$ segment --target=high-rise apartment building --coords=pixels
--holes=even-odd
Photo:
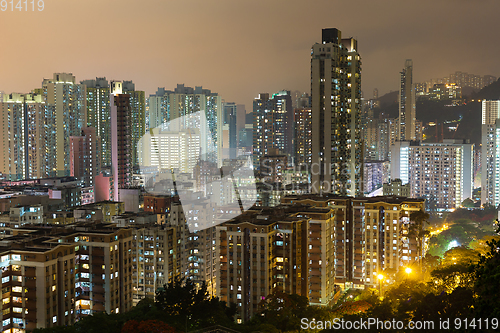
[[[104,227],[99,224],[77,224],[64,228],[49,230],[41,226],[30,225],[25,234],[3,239],[0,245],[0,258],[2,265],[2,294],[4,309],[0,316],[4,330],[20,332],[37,328],[71,325],[83,317],[101,312],[120,313],[132,309],[132,230]]]
[[[178,169],[182,173],[192,173],[193,169],[200,158],[201,140],[200,131],[196,129],[195,130],[167,131],[161,127],[157,127],[152,129],[141,138],[138,143],[139,153],[138,157],[142,160],[141,167],[157,167],[159,171],[164,170]]]
[[[260,164],[260,157],[268,153],[269,149],[273,147],[273,124],[271,117],[271,122],[268,115],[272,115],[273,111],[273,104],[268,93],[261,93],[253,102],[253,157],[254,167]]]
[[[496,188],[500,188],[500,180],[496,177],[500,177],[500,169],[497,171],[498,150],[497,145],[500,144],[500,137],[497,137],[497,120],[500,119],[500,100],[482,100],[482,114],[481,131],[482,135],[481,148],[481,205],[490,204],[496,207],[500,204],[500,198],[496,201],[495,196]]]
[[[100,172],[100,156],[98,156],[100,145],[100,137],[97,136],[95,127],[84,127],[82,130],[82,135],[78,136],[70,137],[70,176],[80,178],[83,182],[84,187],[94,187],[94,179]]]
[[[112,100],[110,117],[111,127],[111,166],[113,178],[114,201],[118,201],[118,189],[122,189],[129,188],[132,184],[131,137],[131,122],[132,112],[130,104],[130,96],[127,94],[123,94],[123,86],[122,82],[116,81],[111,81],[111,93],[110,100]]]
[[[268,154],[270,150],[278,149],[280,153],[290,155],[292,154],[293,117],[293,113],[291,96],[289,91],[281,91],[270,96],[268,93],[261,93],[253,102],[253,151],[254,167],[258,168],[261,157]]]
[[[357,49],[357,41],[352,38],[341,39],[341,31],[334,29],[322,29],[322,43],[317,43],[312,46],[311,69],[312,129],[312,191],[316,193],[334,193],[345,195],[357,196],[362,194],[362,174],[363,154],[361,138],[361,59]]]
[[[481,75],[470,74],[463,72],[458,71],[453,74],[451,74],[447,83],[451,83],[455,84],[460,87],[471,87],[479,90],[492,83],[498,79],[496,77],[489,75],[479,76]]]
[[[85,80],[80,83],[86,86],[87,110],[87,126],[95,128],[98,136],[100,136],[101,143],[99,150],[103,166],[111,167],[111,108],[113,101],[110,97],[110,85],[107,79],[105,77],[92,80]],[[122,94],[128,94],[131,113],[130,142],[131,148],[130,152],[132,166],[138,166],[137,150],[136,148],[138,140],[145,134],[145,125],[146,121],[145,117],[145,92],[135,90],[135,84],[131,81],[122,81]]]
[[[364,193],[370,193],[382,187],[384,183],[388,181],[390,177],[390,162],[387,160],[383,161],[375,160],[365,160],[364,167]]]
[[[166,88],[158,88],[157,92],[149,96],[149,129],[157,127],[170,120],[170,113],[168,105],[169,101],[169,92],[164,89]]]
[[[129,102],[131,111],[131,115],[130,122],[131,122],[130,141],[131,141],[130,146],[131,161],[132,167],[139,167],[139,162],[137,150],[137,145],[140,139],[145,133],[146,118],[145,111],[145,92],[136,90],[135,85],[132,81],[123,81],[123,94],[129,94]]]
[[[406,59],[405,66],[401,74],[401,78],[399,96],[399,141],[406,141],[415,140],[416,137],[415,132],[416,124],[415,126],[416,118],[415,91],[413,84],[413,63],[411,59]]]
[[[184,245],[182,237],[182,228],[172,226],[168,223],[163,225],[152,223],[134,223],[130,222],[125,225],[133,229],[132,233],[133,237],[133,247],[132,254],[133,258],[132,268],[134,272],[132,278],[133,301],[135,306],[142,299],[146,297],[154,299],[157,290],[173,280],[175,278],[180,276],[180,261],[178,259]],[[132,216],[125,220],[129,221],[134,217]]]
[[[312,129],[311,116],[312,112],[310,107],[306,108],[298,108],[294,110],[294,134],[293,138],[294,142],[294,165],[305,165],[310,166],[312,161],[311,145],[312,139]]]
[[[391,118],[383,113],[380,113],[378,118],[369,118],[366,125],[363,129],[364,147],[364,156],[365,160],[388,160],[390,157],[390,147],[398,138],[397,131],[398,123],[399,123],[398,119]]]
[[[45,132],[44,105],[41,94],[23,94],[13,93],[11,94],[5,94],[0,101],[0,111],[2,144],[0,146],[0,171],[5,175],[5,179],[9,180],[32,179],[38,179],[46,176],[46,161]]]
[[[331,207],[315,208],[308,206],[297,205],[262,209],[255,208],[217,227],[217,237],[216,246],[218,250],[216,258],[219,265],[217,280],[217,295],[224,301],[237,304],[237,321],[246,321],[259,312],[259,303],[275,290],[291,294],[297,294],[308,297],[313,305],[327,305],[334,297],[333,271],[335,267],[333,247],[330,237],[334,232],[333,213]]]
[[[201,134],[201,154],[204,159],[217,163],[218,165],[222,165],[222,144],[223,114],[221,97],[219,95],[201,87],[185,87],[184,84],[178,84],[174,91],[169,91],[160,87],[155,95],[151,95],[149,100],[150,128],[163,126],[166,131],[180,131],[198,128]],[[198,112],[202,113],[206,119],[200,120],[195,120],[196,117],[191,115]],[[177,127],[174,128],[168,123],[180,117],[181,121],[174,122]],[[206,127],[196,123],[200,121],[203,125],[206,121]]]
[[[111,109],[110,98],[110,90],[109,83],[105,77],[101,78],[97,78],[94,80],[86,80],[79,82],[86,86],[86,92],[87,108],[86,112],[87,116],[86,122],[86,126],[95,128],[96,134],[100,139],[100,143],[96,154],[99,154],[102,166],[111,166],[111,128],[110,113]]]
[[[229,158],[233,159],[237,157],[238,137],[238,133],[240,128],[238,128],[238,120],[240,120],[240,126],[243,118],[243,129],[244,127],[245,111],[242,105],[237,105],[234,103],[229,103],[222,101],[223,117],[223,158]]]
[[[43,100],[45,104],[45,141],[46,157],[44,173],[51,177],[69,176],[70,170],[70,137],[80,135],[86,121],[86,87],[82,84],[77,84],[74,76],[70,73],[55,73],[52,79],[44,79],[42,84]]]
[[[415,222],[410,220],[410,213],[424,209],[424,199],[411,199],[402,197],[384,196],[365,198],[351,198],[332,195],[307,195],[287,196],[281,200],[286,204],[305,204],[320,208],[329,208],[334,210],[333,215],[334,234],[329,237],[333,239],[334,263],[334,273],[329,283],[333,283],[343,289],[350,288],[378,287],[376,275],[388,269],[394,273],[401,269],[403,265],[407,265],[418,260],[426,254],[423,248],[421,254],[417,253],[416,239],[408,234],[408,227]]]
[[[473,183],[473,145],[462,140],[445,139],[442,143],[423,143],[404,141],[397,142],[391,148],[391,179],[400,178],[404,184],[410,183],[410,197],[415,198],[425,198],[436,203],[438,210],[449,210],[458,208],[464,199],[472,197]]]
[[[352,198],[326,194],[320,195],[308,194],[283,197],[281,206],[270,209],[255,207],[241,215],[217,226],[216,257],[219,266],[217,274],[217,294],[223,301],[237,303],[237,320],[247,320],[260,311],[259,304],[274,291],[297,294],[308,297],[310,304],[326,306],[330,304],[336,291],[340,289],[372,287],[378,287],[377,274],[387,272],[387,279],[407,265],[417,261],[424,253],[418,253],[415,238],[408,233],[411,213],[424,209],[424,200],[395,197]]]

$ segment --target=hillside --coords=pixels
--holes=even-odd
[[[471,95],[472,100],[473,99],[480,99],[499,100],[500,98],[500,79],[485,87],[478,92]]]
[[[457,106],[448,106],[450,101],[434,101],[421,99],[416,102],[416,118],[426,124],[433,121],[439,126],[428,128],[426,132],[427,142],[434,142],[439,141],[443,138],[470,139],[471,143],[480,144],[481,140],[481,103],[477,100],[488,99],[500,99],[500,78],[499,80],[484,88],[478,92],[472,92],[468,103]],[[379,98],[380,107],[374,110],[374,117],[378,117],[381,112],[385,113],[390,117],[394,118],[398,117],[399,108],[397,100],[398,92],[396,91],[384,95]],[[447,126],[453,126],[452,122],[458,123],[458,128],[456,132],[448,131]]]

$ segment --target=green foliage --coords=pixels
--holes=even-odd
[[[463,207],[468,208],[473,208],[475,206],[475,202],[472,199],[468,198],[464,200],[461,204]]]
[[[474,306],[474,315],[483,318],[500,318],[500,305],[498,301],[500,298],[500,289],[497,287],[500,280],[500,241],[498,240],[487,241],[490,250],[486,255],[481,257],[480,261],[474,266],[472,270],[475,281],[474,282],[474,288],[476,295]]]
[[[446,217],[446,221],[451,225],[449,229],[445,230],[439,234],[431,237],[429,243],[429,253],[432,255],[442,257],[446,251],[450,250],[450,245],[452,241],[456,241],[459,246],[467,246],[473,242],[488,236],[493,235],[492,222],[493,215],[490,211],[485,213],[480,211],[457,210]],[[489,228],[490,232],[484,231]]]
[[[228,307],[225,302],[221,301],[216,297],[210,297],[207,290],[205,283],[203,283],[198,286],[189,279],[177,278],[156,292],[156,307],[160,310],[166,321],[179,330],[185,330],[186,325],[188,331],[216,325],[230,326],[234,325],[234,316],[236,312],[236,307],[234,304]]]
[[[260,313],[255,316],[247,326],[252,327],[259,331],[265,330],[269,332],[274,333],[270,328],[269,324],[273,326],[278,330],[282,332],[291,331],[296,331],[300,329],[301,324],[300,322],[301,318],[314,318],[322,321],[330,319],[330,313],[324,307],[310,306],[307,297],[294,294],[287,294],[280,291],[275,291],[260,302]]]
[[[429,236],[429,231],[425,229],[425,224],[429,224],[429,220],[430,216],[429,214],[421,210],[410,213],[410,220],[414,222],[410,225],[409,232],[409,237],[415,237],[417,242],[417,251],[420,259],[420,254],[422,253],[423,245],[425,238]],[[421,271],[421,261],[419,258],[419,265]]]
[[[487,242],[490,242],[494,240],[500,240],[500,236],[486,236],[482,238],[472,241],[469,245],[470,248],[478,252],[481,256],[486,256],[490,249],[490,247]]]

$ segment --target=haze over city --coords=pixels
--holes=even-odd
[[[0,269],[2,281],[1,333],[292,333],[313,329],[320,333],[349,332],[415,331],[498,332],[500,307],[500,69],[498,40],[500,1],[437,0],[433,1],[215,0],[100,0],[0,0],[0,28],[3,32],[0,80]]]
[[[260,92],[286,89],[310,92],[310,50],[313,43],[321,41],[320,30],[334,25],[343,31],[343,37],[357,38],[362,59],[362,89],[366,98],[371,98],[373,89],[378,87],[380,95],[398,89],[399,74],[406,58],[414,60],[414,83],[460,71],[484,75],[499,75],[500,66],[493,54],[500,54],[500,44],[494,41],[500,25],[496,15],[500,10],[500,2],[492,0],[476,1],[456,1],[452,0],[408,2],[396,1],[299,1],[295,0],[249,1],[205,1],[197,0],[175,1],[152,0],[140,2],[131,0],[113,1],[76,1],[46,0],[44,10],[40,12],[1,12],[0,29],[4,31],[1,61],[4,65],[0,77],[0,92],[28,92],[39,86],[43,78],[50,78],[53,72],[72,72],[79,81],[104,76],[109,79],[132,80],[148,95],[154,93],[158,86],[173,90],[178,82],[191,86],[202,86],[218,93],[226,100],[246,105],[248,111],[253,100]]]

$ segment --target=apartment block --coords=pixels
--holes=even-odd
[[[99,224],[80,224],[59,229],[30,225],[31,232],[3,239],[0,243],[0,264],[2,268],[2,295],[3,309],[2,316],[3,330],[17,331],[73,324],[82,317],[100,312],[117,313],[129,310],[132,306],[132,248],[132,231],[128,229],[112,229]]]
[[[497,120],[500,119],[500,100],[484,100],[482,101],[481,144],[481,205],[490,204],[497,206],[500,204],[500,200],[495,201],[495,189],[499,187],[499,182],[496,178],[499,173],[496,169],[497,151],[497,144],[500,140],[500,137],[497,141]]]
[[[311,112],[312,132],[311,145],[312,163],[316,165],[316,170],[311,169],[312,192],[317,193],[334,193],[340,195],[346,195],[357,196],[362,194],[363,170],[363,151],[361,133],[361,58],[357,48],[357,41],[353,38],[342,38],[339,30],[334,28],[322,29],[322,42],[313,45],[311,51]]]
[[[310,165],[312,160],[311,151],[312,134],[311,121],[311,107],[307,108],[299,108],[294,110],[294,133],[293,137],[294,149],[294,164],[297,165],[305,164],[306,165]]]
[[[373,278],[374,274],[390,269],[394,272],[398,271],[403,265],[407,265],[415,261],[420,256],[416,252],[416,240],[408,235],[408,229],[412,222],[409,217],[411,212],[424,210],[424,199],[414,199],[392,196],[384,196],[365,198],[353,198],[330,195],[319,196],[310,194],[296,196],[288,196],[282,199],[283,204],[305,204],[320,208],[333,208],[334,221],[334,234],[331,236],[334,244],[334,264],[335,269],[332,283],[334,283],[343,289],[348,288],[365,288],[365,286],[375,287],[377,282]],[[392,231],[395,226],[396,232]],[[380,233],[373,232],[379,230]]]
[[[289,156],[293,155],[293,120],[294,116],[292,106],[290,91],[281,91],[274,94],[262,93],[253,101],[253,151],[254,165],[256,168],[260,166],[260,158],[277,149],[280,153]]]
[[[449,210],[458,208],[464,199],[472,197],[473,183],[473,145],[463,140],[444,139],[442,143],[424,143],[404,141],[396,142],[391,151],[391,177],[401,179],[404,184],[410,183],[410,197],[415,198],[425,198],[436,202],[438,210]]]
[[[257,304],[275,290],[307,296],[312,304],[327,305],[334,296],[334,287],[333,278],[334,271],[333,244],[330,237],[333,232],[332,211],[328,208],[316,208],[300,205],[291,205],[272,208],[255,208],[217,227],[217,263],[219,264],[217,282],[217,294],[223,301],[236,303],[238,307],[237,321],[246,321],[260,310]]]

